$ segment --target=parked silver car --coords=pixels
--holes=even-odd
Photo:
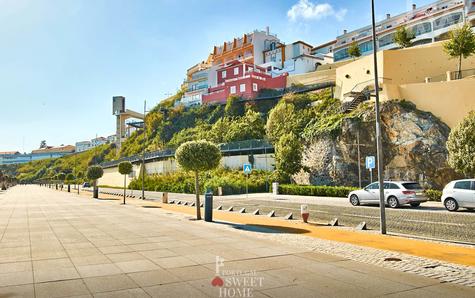
[[[403,181],[384,181],[384,189],[385,201],[388,206],[392,208],[396,208],[404,204],[409,204],[413,207],[418,207],[422,202],[426,202],[428,198],[424,195],[424,191],[418,182]],[[379,204],[379,182],[375,182],[362,189],[351,192],[348,197],[350,202],[353,206],[357,206],[361,204]]]
[[[458,211],[459,207],[466,208],[470,210],[475,210],[475,179],[465,179],[463,180],[459,180],[453,181],[446,185],[443,191],[443,196],[442,194],[441,201],[445,207],[449,211]]]

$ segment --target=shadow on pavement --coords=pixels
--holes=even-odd
[[[255,224],[251,225],[243,224],[238,224],[218,221],[214,221],[214,223],[226,225],[230,226],[236,229],[254,232],[267,233],[273,233],[271,234],[280,233],[302,234],[310,232],[309,230],[297,228],[284,227],[280,226],[266,225],[261,225]]]

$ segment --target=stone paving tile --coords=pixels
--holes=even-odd
[[[158,265],[163,268],[173,268],[191,266],[196,265],[198,264],[194,261],[186,257],[180,256],[177,256],[173,257],[168,257],[160,258],[153,261]]]
[[[168,271],[161,269],[156,270],[148,271],[132,273],[127,274],[130,278],[136,282],[140,287],[147,287],[156,285],[160,285],[170,283],[178,282],[183,279],[176,276]]]
[[[4,263],[0,264],[0,287],[18,285],[33,283],[33,279],[32,266],[31,262],[15,262],[13,263]]]
[[[175,283],[173,284],[168,284],[156,286],[149,287],[143,288],[147,293],[153,297],[168,297],[172,298],[181,297],[195,297],[193,298],[211,297],[204,293],[187,283]]]
[[[200,265],[195,265],[197,266],[180,267],[176,268],[170,268],[166,270],[172,274],[172,275],[177,276],[180,280],[184,281],[188,281],[193,280],[205,278],[212,278],[216,275],[215,270],[215,268],[211,269],[208,268]]]
[[[70,259],[66,258],[60,259],[52,259],[36,261],[33,261],[33,267],[34,279],[35,283],[50,281],[62,280],[71,279],[76,279],[80,277],[76,269]]]
[[[94,295],[94,298],[141,298],[150,297],[143,289],[139,288],[134,288],[136,289],[131,289],[116,291],[107,292],[103,293],[98,293]]]
[[[35,292],[33,284],[25,284],[27,285],[10,286],[4,287],[0,287],[0,297],[10,298],[14,297],[33,298],[35,297]]]
[[[151,261],[145,259],[143,260],[136,260],[121,262],[114,263],[115,265],[121,269],[124,273],[128,273],[145,271],[149,271],[159,269],[159,267]]]
[[[74,279],[76,280],[57,281],[51,282],[39,283],[35,284],[35,290],[36,298],[41,298],[64,297],[68,297],[84,295],[91,295],[84,283],[82,279]]]
[[[137,288],[139,286],[130,278],[124,274],[120,274],[118,275],[114,275],[102,276],[98,277],[84,278],[84,281],[88,289],[93,293],[107,292],[114,291],[129,289]]]

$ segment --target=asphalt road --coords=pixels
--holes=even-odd
[[[379,230],[379,206],[351,206],[346,198],[333,198],[290,196],[280,195],[276,197],[269,194],[250,194],[218,197],[214,198],[214,207],[222,206],[224,211],[234,205],[234,212],[244,207],[249,214],[259,208],[261,214],[266,214],[273,210],[276,212],[276,216],[282,217],[291,212],[295,217],[299,217],[301,204],[308,204],[311,220],[320,223],[325,224],[337,217],[341,226],[354,227],[364,221],[369,229]],[[403,206],[397,209],[386,208],[387,222],[387,228],[389,232],[431,238],[475,244],[475,212],[463,210],[453,213],[447,212],[440,202],[427,202],[415,209],[409,206]],[[194,195],[184,194],[169,194],[169,200],[181,200],[190,202],[194,201]],[[146,198],[152,200],[161,200],[162,193],[156,192],[146,192]],[[103,188],[100,190],[111,193],[124,193],[118,189],[107,189]],[[142,196],[140,191],[126,190],[128,195]]]

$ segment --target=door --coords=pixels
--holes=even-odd
[[[458,201],[459,207],[468,207],[473,204],[474,204],[473,200],[474,192],[472,189],[472,181],[468,180],[463,180],[465,181],[459,181],[454,184],[453,194],[454,198]]]
[[[471,194],[467,202],[467,206],[465,207],[474,208],[475,208],[475,179],[472,183]]]
[[[379,203],[379,184],[378,182],[374,182],[366,187],[364,190],[364,201],[368,203]]]

